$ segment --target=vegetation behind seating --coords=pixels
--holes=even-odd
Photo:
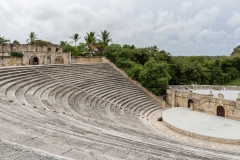
[[[76,44],[81,37],[77,33],[70,37],[73,41],[72,42],[60,41],[59,46],[63,47],[63,52],[71,52],[72,56],[104,56],[114,63],[118,67],[125,71],[131,78],[141,83],[145,87],[155,94],[160,95],[164,93],[169,84],[188,84],[217,85],[225,84],[233,80],[238,78],[240,73],[240,52],[239,50],[240,46],[235,47],[231,56],[173,56],[168,52],[161,50],[154,46],[142,48],[138,48],[133,45],[125,44],[126,45],[112,44],[108,44],[112,41],[110,33],[104,29],[99,36],[94,32],[90,32],[84,37],[85,43]],[[27,41],[30,45],[40,45],[42,46],[52,44],[51,42],[41,40],[37,40],[37,35],[33,32],[31,32]],[[9,40],[5,40],[4,37],[0,37],[1,44],[10,42]],[[12,51],[11,56],[22,56],[21,54],[13,52]],[[74,47],[70,44],[74,42]],[[14,43],[19,42],[15,40]]]

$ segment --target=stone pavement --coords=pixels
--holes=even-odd
[[[235,151],[239,152],[240,150],[240,145],[234,144],[227,144],[202,140],[195,138],[183,135],[174,131],[173,131],[166,126],[161,122],[157,120],[160,117],[162,117],[162,113],[167,110],[163,110],[161,111],[156,113],[151,117],[150,121],[155,128],[160,131],[159,134],[162,134],[169,137],[170,138],[180,140],[180,141],[189,143],[194,144],[201,146],[207,147],[215,149],[226,150],[231,151]]]

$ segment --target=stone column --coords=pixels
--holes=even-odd
[[[172,90],[172,107],[175,107],[175,90]]]
[[[71,64],[72,63],[71,59],[72,61],[71,56],[71,52],[69,52],[68,55],[68,63]]]

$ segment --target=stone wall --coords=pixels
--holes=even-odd
[[[102,60],[103,62],[102,57],[85,57],[75,56],[77,57],[73,56],[71,59],[72,63],[89,63],[102,62]]]
[[[228,118],[236,120],[240,120],[240,92],[238,96],[239,97],[235,101],[231,100],[225,100],[223,94],[218,94],[218,98],[213,97],[213,94],[209,93],[209,95],[200,94],[196,93],[192,93],[191,90],[187,90],[189,89],[193,89],[193,88],[192,84],[191,86],[183,86],[171,87],[171,89],[167,89],[167,95],[166,100],[169,105],[173,107],[177,107],[179,106],[184,107],[188,107],[188,101],[192,99],[194,103],[192,105],[194,111],[197,111],[214,115],[217,115],[217,108],[218,106],[222,106],[224,108],[225,112],[225,117]],[[199,86],[193,86],[197,88],[194,89],[220,89],[224,88],[227,90],[240,90],[240,88],[238,87],[224,86],[207,86],[202,86],[198,85]]]
[[[0,66],[4,67],[5,66],[21,66],[22,64],[22,58],[20,57],[15,57],[3,56],[5,57],[0,57]]]
[[[62,48],[58,46],[54,45],[46,46],[35,46],[22,44],[20,45],[7,44],[1,45],[0,43],[0,59],[1,57],[0,63],[1,61],[0,66],[11,66],[28,65],[32,64],[32,59],[37,59],[37,63],[35,63],[41,65],[50,64],[67,64],[71,63],[71,53],[62,52]],[[10,54],[12,52],[18,52],[23,53],[23,57],[11,57]]]
[[[70,53],[62,52],[52,52],[54,53],[50,52],[23,52],[23,56],[24,55],[22,59],[23,59],[23,65],[29,65],[29,60],[33,57],[37,57],[39,61],[39,65],[56,64],[60,64],[56,62],[56,58],[59,57],[63,58],[63,63],[61,64],[67,64],[71,63],[71,55]]]

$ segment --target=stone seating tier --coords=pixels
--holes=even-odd
[[[160,104],[158,104],[140,89],[134,85],[117,71],[108,63],[93,63],[89,64],[77,64],[59,65],[14,67],[0,68],[0,138],[4,137],[8,140],[13,141],[14,137],[24,137],[27,139],[19,139],[17,143],[42,150],[62,156],[76,159],[83,156],[87,159],[93,159],[97,157],[101,159],[112,159],[116,158],[125,159],[224,159],[238,159],[240,154],[233,152],[215,150],[189,144],[169,138],[157,133],[155,129],[149,125],[146,120],[150,118],[153,113],[163,109]],[[56,147],[58,151],[54,150]]]

